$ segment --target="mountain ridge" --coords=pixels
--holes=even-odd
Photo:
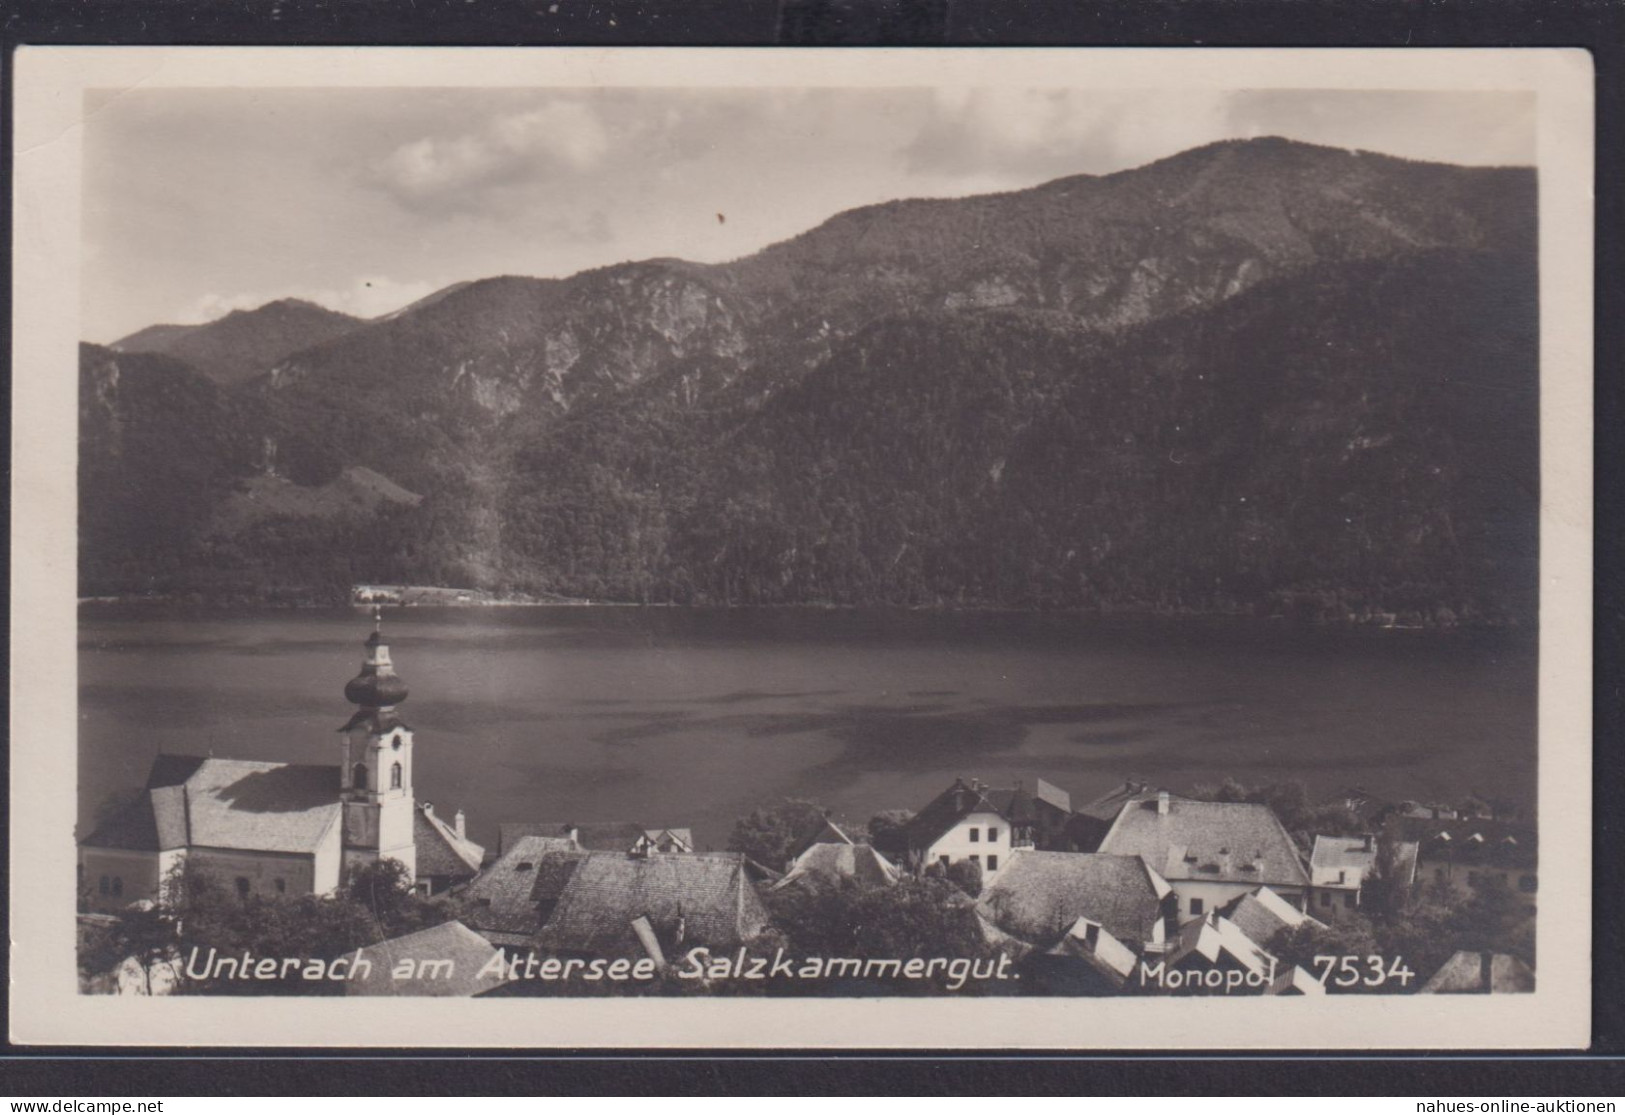
[[[708,603],[865,603],[1303,612],[1326,618],[1404,610],[1431,622],[1510,622],[1530,616],[1528,492],[1503,505],[1462,477],[1499,468],[1478,430],[1502,434],[1506,460],[1535,475],[1528,434],[1534,403],[1512,392],[1491,407],[1456,390],[1470,352],[1500,384],[1533,383],[1534,174],[1521,168],[1459,168],[1275,140],[1216,143],[1111,176],[1071,176],[1008,194],[890,202],[849,211],[729,264],[643,259],[556,279],[499,276],[452,285],[384,318],[357,321],[221,387],[214,433],[238,446],[219,466],[243,485],[269,470],[315,490],[360,467],[423,499],[355,502],[354,522],[336,515],[200,516],[164,561],[171,583],[212,591],[336,593],[349,580],[441,581],[601,598]],[[90,459],[107,456],[110,424],[82,425]],[[87,586],[107,588],[105,554],[85,552]],[[1218,475],[1199,484],[1168,453]],[[1411,306],[1432,305],[1444,344]],[[1260,421],[1302,461],[1246,427]],[[1438,511],[1383,512],[1385,498]],[[1311,509],[1348,505],[1347,524]],[[1210,398],[1206,374],[1232,394]]]

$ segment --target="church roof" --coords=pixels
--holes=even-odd
[[[83,842],[88,845],[153,851],[192,846],[251,851],[313,853],[340,818],[338,767],[163,755],[156,759],[148,778],[148,789]]]

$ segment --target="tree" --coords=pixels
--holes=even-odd
[[[775,870],[782,870],[799,851],[801,844],[815,835],[826,819],[827,812],[814,801],[787,799],[778,806],[768,810],[758,809],[736,822],[728,843],[728,850],[742,853],[758,863]]]
[[[970,897],[975,898],[980,895],[983,884],[983,872],[979,863],[966,859],[951,862],[944,871],[946,879]]]
[[[1365,958],[1378,952],[1372,924],[1365,918],[1352,914],[1330,927],[1307,920],[1294,927],[1285,927],[1273,935],[1265,945],[1266,951],[1274,955],[1284,968],[1295,965],[1317,974],[1314,958],[1328,956]]]

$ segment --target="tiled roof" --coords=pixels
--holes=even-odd
[[[1124,783],[1090,802],[1079,807],[1073,812],[1109,823],[1114,821],[1128,802],[1156,796],[1157,790],[1144,783],[1130,781]]]
[[[338,767],[160,755],[149,772],[148,790],[84,841],[85,845],[155,851],[191,846],[287,853],[313,853],[340,817]]]
[[[337,766],[284,764],[208,758],[185,783],[191,845],[216,848],[301,853],[314,852],[330,828],[339,822],[341,807],[338,799],[339,775]]]
[[[1166,955],[1169,967],[1179,966],[1194,955],[1200,955],[1210,964],[1217,964],[1226,954],[1248,970],[1261,976],[1280,975],[1279,966],[1272,964],[1274,957],[1227,918],[1208,916],[1191,922],[1181,928],[1173,949]]]
[[[1109,932],[1091,934],[1089,922],[1079,919],[1049,951],[1049,955],[1070,957],[1083,961],[1098,971],[1113,987],[1120,988],[1126,983],[1138,958],[1138,953]]]
[[[414,840],[416,848],[416,868],[419,875],[428,876],[471,877],[478,872],[484,857],[483,847],[457,835],[456,831],[439,818],[427,803],[419,803],[414,818]]]
[[[1141,856],[1168,881],[1211,881],[1276,886],[1307,886],[1309,875],[1294,843],[1272,811],[1263,804],[1206,802],[1169,798],[1167,814],[1159,813],[1156,797],[1129,803],[1100,844],[1101,853]]]
[[[1400,817],[1394,819],[1386,831],[1396,839],[1417,842],[1421,860],[1447,859],[1462,864],[1482,863],[1486,865],[1516,868],[1533,868],[1537,861],[1537,832],[1534,826],[1522,823],[1484,819],[1437,820],[1428,818]]]
[[[365,947],[360,954],[373,964],[364,976],[345,981],[346,995],[434,997],[469,997],[489,991],[507,982],[504,977],[492,974],[481,977],[480,972],[497,953],[491,944],[458,921],[451,922]],[[415,978],[395,979],[392,974],[403,959],[413,961],[413,968],[419,973]],[[449,974],[442,967],[424,969],[420,964],[424,962],[451,961]]]
[[[1042,779],[1036,779],[1033,796],[1037,800],[1042,801],[1064,813],[1071,813],[1071,798],[1069,793]]]
[[[576,824],[565,822],[511,822],[499,824],[498,855],[503,855],[521,838],[531,836],[565,838],[572,828],[577,831],[577,841],[581,850],[629,852],[645,837],[646,826],[630,822],[592,822]]]
[[[503,856],[471,883],[463,895],[468,925],[489,937],[494,932],[527,941],[533,937],[578,864],[588,856],[562,837],[523,836]],[[502,943],[517,943],[505,937]]]
[[[822,845],[851,845],[855,843],[847,833],[826,816],[815,830],[793,847],[792,859],[798,859],[810,849]]]
[[[1318,921],[1299,910],[1266,886],[1255,892],[1250,892],[1229,904],[1223,912],[1248,938],[1260,945],[1267,945],[1278,931],[1306,924],[1321,925]]]
[[[544,948],[601,955],[623,955],[643,952],[631,925],[635,918],[646,916],[663,941],[676,941],[680,921],[682,949],[698,946],[731,947],[758,935],[771,922],[758,894],[746,875],[743,856],[737,853],[631,856],[606,852],[583,854],[537,939]]]
[[[1156,876],[1139,856],[1020,850],[981,895],[980,908],[1002,928],[1033,943],[1051,943],[1082,917],[1101,925],[1116,938],[1130,945],[1149,942],[1162,915],[1162,898],[1170,892],[1167,883]]]
[[[1032,796],[1021,785],[1012,787],[998,788],[987,788],[983,790],[984,797],[1002,817],[1013,823],[1024,823],[1031,822],[1035,816]]]
[[[1420,988],[1420,993],[1437,994],[1460,993],[1517,993],[1534,991],[1535,973],[1524,961],[1510,955],[1461,950],[1457,952]]]
[[[808,877],[828,879],[846,877],[870,885],[890,885],[898,879],[898,869],[870,845],[846,843],[815,843],[808,848],[793,862],[790,871],[771,888],[777,890]]]

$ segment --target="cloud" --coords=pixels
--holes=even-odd
[[[918,133],[902,152],[908,172],[984,180],[1029,180],[1033,174],[1105,173],[1138,165],[1230,134],[1229,94],[1221,91],[1158,92],[1032,88],[938,89]]]
[[[394,312],[448,285],[424,281],[402,282],[382,276],[363,276],[347,288],[287,288],[273,293],[245,292],[231,295],[205,294],[183,309],[173,320],[178,324],[201,324],[216,320],[236,310],[254,309],[274,301],[291,298],[312,302],[333,310],[364,318],[371,318]]]
[[[540,178],[583,175],[599,167],[611,151],[611,135],[602,118],[592,107],[578,100],[553,100],[533,109],[501,115],[475,130],[461,135],[421,138],[402,144],[369,166],[363,179],[387,193],[402,205],[414,211],[477,212],[487,207],[502,188]]]

